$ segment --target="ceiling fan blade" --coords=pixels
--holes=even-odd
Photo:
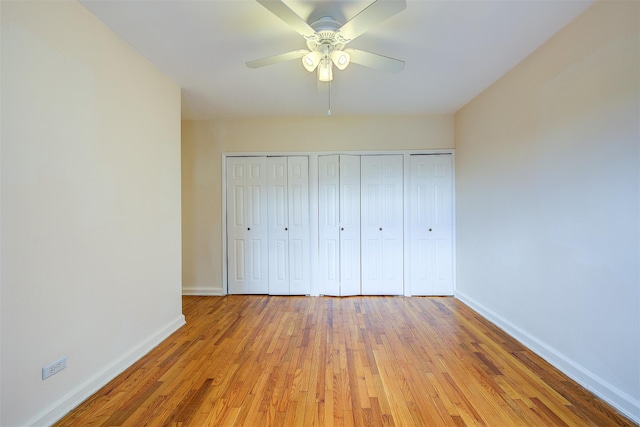
[[[291,60],[301,58],[309,52],[308,50],[303,49],[294,51],[277,55],[267,57],[251,61],[246,62],[246,66],[249,68],[258,68],[270,65],[277,63]]]
[[[284,3],[280,0],[255,0],[279,18],[290,26],[297,32],[306,38],[313,37],[315,32],[311,26]]]
[[[379,69],[394,73],[401,71],[404,67],[405,63],[404,61],[365,51],[354,49],[345,49],[345,51],[349,53],[351,59],[351,63],[356,63],[367,67]]]
[[[406,8],[406,0],[376,0],[340,28],[337,33],[338,37],[342,37],[346,43],[354,39],[371,28],[403,10]]]

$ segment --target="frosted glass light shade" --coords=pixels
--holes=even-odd
[[[316,51],[312,51],[302,57],[302,63],[306,70],[310,72],[313,72],[321,61],[322,57],[321,53]]]
[[[339,70],[343,70],[349,65],[350,61],[350,55],[346,52],[338,50],[337,50],[333,52],[332,51],[331,58],[333,62]]]
[[[326,82],[333,80],[332,68],[333,64],[329,59],[325,58],[321,60],[321,61],[318,67],[318,77],[319,81]]]

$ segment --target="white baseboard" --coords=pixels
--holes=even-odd
[[[197,296],[220,296],[224,295],[222,288],[200,287],[195,286],[193,287],[182,287],[182,295]]]
[[[53,424],[101,388],[118,375],[119,375],[154,348],[174,332],[186,323],[184,316],[181,315],[173,321],[161,328],[143,342],[132,348],[118,359],[101,371],[82,384],[81,384],[59,400],[55,402],[27,423],[27,425],[34,426],[49,426]]]
[[[640,401],[627,394],[556,350],[478,302],[456,289],[455,297],[503,330],[582,386],[613,406],[623,414],[635,422],[640,424]]]

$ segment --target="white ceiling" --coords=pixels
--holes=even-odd
[[[396,75],[352,64],[344,71],[334,70],[331,94],[332,115],[411,115],[455,112],[500,77],[593,3],[593,0],[529,0],[457,1],[408,0],[406,9],[352,41],[348,46],[407,61],[405,69]],[[329,93],[318,91],[315,73],[308,73],[298,59],[257,69],[245,68],[246,61],[295,50],[306,48],[303,38],[257,2],[250,0],[196,0],[156,1],[83,0],[82,4],[138,51],[182,87],[182,115],[184,119],[295,116],[324,116],[327,112]],[[309,22],[326,15],[345,23],[373,0],[335,1],[284,0],[296,13]]]

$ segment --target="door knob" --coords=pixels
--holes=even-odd
[[[250,229],[251,228],[247,228],[248,232]]]
[[[382,228],[379,228],[379,231],[382,231]]]
[[[343,228],[342,226],[341,231],[344,231],[344,227]]]
[[[289,228],[285,227],[285,231],[288,231],[288,229]]]
[[[433,231],[431,230],[433,229],[429,228],[429,232]]]

